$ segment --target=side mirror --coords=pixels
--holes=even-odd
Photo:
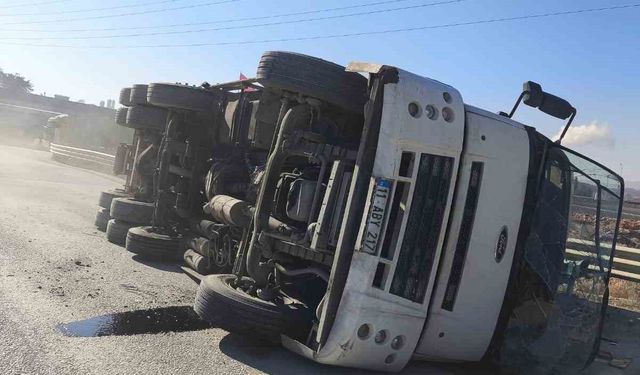
[[[528,81],[523,84],[523,94],[524,92],[523,102],[532,107],[540,109],[543,112],[559,119],[567,119],[577,111],[573,108],[569,102],[554,95],[544,92],[539,84],[531,81]]]
[[[513,116],[521,101],[527,105],[536,108],[545,113],[556,118],[564,120],[569,118],[568,122],[565,126],[561,135],[557,142],[560,143],[574,119],[577,112],[575,108],[566,100],[543,91],[541,85],[532,81],[528,81],[523,84],[523,90],[510,113],[506,116],[510,118]]]
[[[523,102],[527,105],[532,107],[537,108],[543,103],[544,97],[544,93],[541,87],[538,83],[531,81],[526,81],[523,85]]]

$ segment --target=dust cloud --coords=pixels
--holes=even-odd
[[[596,121],[593,121],[585,125],[575,125],[570,127],[562,142],[563,144],[568,146],[591,145],[611,149],[615,146],[615,140],[608,123],[600,123]],[[563,129],[560,129],[557,134],[554,135],[553,139],[558,139]]]

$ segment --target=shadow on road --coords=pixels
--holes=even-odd
[[[585,373],[589,375],[594,374],[640,374],[640,312],[609,306],[607,310],[600,348],[600,355]],[[609,364],[612,359],[619,361],[629,361],[627,368],[617,368],[613,367]]]
[[[229,334],[220,341],[220,349],[224,354],[257,370],[269,374],[297,373],[324,374],[368,374],[372,371],[358,370],[334,367],[319,364],[297,355],[279,346],[259,341],[254,340],[235,334]]]
[[[257,370],[269,374],[295,373],[326,374],[369,374],[373,373],[386,374],[383,372],[379,372],[331,366],[319,364],[291,352],[282,347],[254,340],[235,334],[229,334],[220,341],[220,349],[224,354]],[[464,365],[454,364],[454,365],[412,361],[407,366],[401,373],[406,374],[453,375],[489,375],[495,373],[480,369],[476,364]]]
[[[337,374],[368,374],[372,371],[334,367],[318,364],[288,351],[282,347],[249,339],[235,334],[229,334],[220,341],[220,351],[232,358],[267,374],[294,373]],[[604,339],[600,349],[613,353],[614,358],[632,358],[632,363],[624,370],[614,368],[597,360],[584,374],[640,374],[640,313],[614,307],[609,307],[603,335]],[[401,374],[455,375],[490,375],[498,373],[495,369],[490,369],[474,363],[466,364],[448,364],[411,361]]]
[[[159,261],[155,261],[142,258],[138,255],[133,255],[132,260],[149,267],[168,272],[183,273],[179,265],[175,263],[164,263]]]

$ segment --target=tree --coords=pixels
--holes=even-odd
[[[33,84],[28,80],[24,77],[17,73],[13,74],[3,72],[0,68],[0,87],[10,91],[19,92],[29,93],[33,91]]]

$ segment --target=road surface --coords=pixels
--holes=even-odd
[[[328,373],[367,373],[318,365],[279,348],[265,347],[218,329],[189,326],[181,332],[147,333],[163,325],[146,325],[136,321],[141,317],[127,314],[132,311],[182,306],[188,310],[193,300],[197,285],[175,267],[142,262],[120,247],[106,241],[104,234],[94,229],[93,222],[100,191],[122,184],[117,178],[56,163],[48,152],[0,145],[0,374],[161,374]],[[122,313],[133,320],[119,327],[125,332],[98,337],[66,337],[56,327],[62,323],[69,323],[111,313]],[[456,369],[413,362],[403,373],[442,374],[481,373],[477,371]]]
[[[0,145],[0,374],[151,374],[218,373],[233,374],[256,373],[343,373],[352,371],[320,366],[279,348],[264,347],[215,328],[192,330],[181,332],[93,337],[66,337],[55,326],[106,314],[173,306],[191,306],[198,286],[175,267],[141,262],[121,247],[108,243],[103,233],[96,230],[93,224],[99,192],[122,184],[119,179],[90,171],[71,167],[52,161],[49,152]],[[425,371],[431,369],[420,364],[415,369]],[[445,374],[443,370],[433,369],[433,374]]]

